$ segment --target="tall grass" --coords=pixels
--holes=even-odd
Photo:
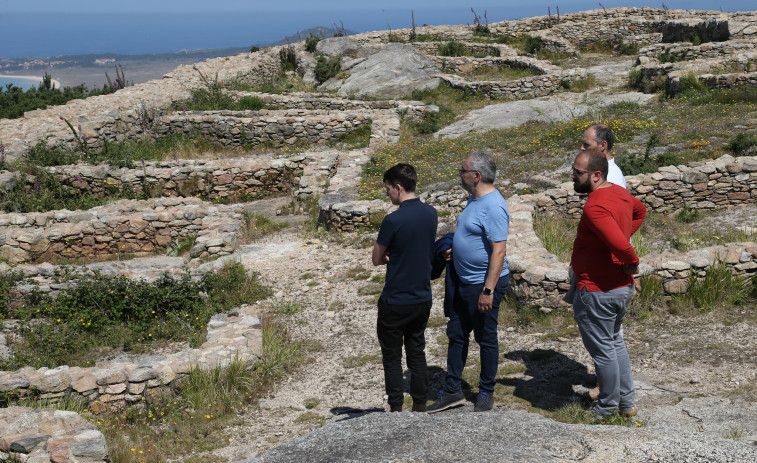
[[[572,249],[576,231],[577,224],[577,220],[566,217],[567,216],[539,213],[535,213],[533,222],[535,232],[542,242],[547,251],[557,256],[560,261],[565,262],[569,262],[572,253]]]
[[[694,272],[690,274],[688,282],[689,287],[687,292],[676,296],[672,302],[671,307],[671,313],[697,313],[708,312],[718,308],[727,308],[744,303],[750,295],[750,282],[742,277],[734,275],[725,262],[718,261],[705,271],[704,277],[698,278]]]
[[[303,347],[300,343],[292,342],[284,328],[271,319],[263,319],[263,356],[256,364],[252,364],[237,356],[230,358],[228,362],[208,370],[193,369],[175,396],[168,391],[148,397],[141,407],[133,407],[121,413],[91,418],[106,437],[112,461],[162,462],[189,454],[220,448],[229,441],[224,429],[235,424],[241,424],[241,415],[302,360]]]

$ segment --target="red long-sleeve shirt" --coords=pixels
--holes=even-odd
[[[631,285],[634,281],[633,276],[624,274],[622,265],[638,265],[639,259],[630,243],[630,237],[641,225],[646,215],[646,207],[625,189],[612,183],[610,187],[598,189],[590,193],[577,228],[577,234],[574,243],[571,264],[576,277],[577,289],[585,288],[589,291],[605,291]]]

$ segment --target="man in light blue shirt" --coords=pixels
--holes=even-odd
[[[481,369],[478,397],[473,411],[487,411],[493,409],[493,395],[499,354],[497,332],[499,304],[509,284],[509,272],[505,258],[509,224],[509,212],[505,201],[494,185],[496,166],[491,156],[484,152],[472,152],[463,163],[460,173],[462,187],[471,194],[466,207],[459,217],[451,248],[440,253],[445,260],[452,260],[459,279],[454,292],[453,307],[447,326],[447,334],[449,341],[446,378],[444,388],[439,393],[439,399],[426,410],[430,413],[447,409],[466,402],[462,390],[462,372],[466,362],[471,330],[480,348],[481,358]]]

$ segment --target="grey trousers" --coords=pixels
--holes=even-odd
[[[627,304],[631,299],[635,290],[634,285],[607,291],[588,291],[584,289],[576,291],[573,301],[574,317],[578,325],[584,345],[594,361],[600,394],[594,408],[601,416],[613,410],[628,411],[634,407],[634,388],[629,357],[623,338],[622,323],[625,317]]]

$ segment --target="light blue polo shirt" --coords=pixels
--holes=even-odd
[[[499,191],[495,190],[479,198],[469,197],[468,204],[458,218],[457,225],[453,240],[453,261],[459,277],[466,284],[479,284],[485,281],[488,269],[489,257],[492,251],[491,242],[505,241],[508,237],[509,225],[509,211],[505,201]],[[500,276],[508,275],[509,271],[505,258]]]

